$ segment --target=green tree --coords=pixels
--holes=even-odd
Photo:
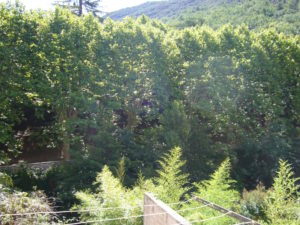
[[[170,105],[163,113],[160,118],[162,138],[163,140],[161,141],[165,142],[168,148],[172,148],[175,146],[180,146],[181,148],[185,148],[190,132],[190,123],[185,112],[184,106],[181,102],[177,101],[173,101]]]
[[[99,4],[101,0],[59,0],[54,3],[56,6],[56,4],[62,7],[68,8],[69,9],[75,14],[79,16],[83,15],[84,12],[90,13],[91,12],[94,16],[98,15],[101,12],[99,8]]]
[[[119,179],[114,177],[107,166],[104,166],[102,172],[98,174],[95,184],[98,186],[97,193],[93,194],[86,192],[77,192],[76,196],[80,202],[80,205],[75,206],[76,209],[85,210],[90,210],[86,213],[81,213],[81,221],[88,221],[93,220],[98,221],[122,217],[133,217],[133,218],[121,220],[113,220],[108,223],[115,225],[122,224],[142,224],[142,217],[134,217],[142,215],[143,199],[144,188],[148,189],[147,186],[151,187],[153,185],[147,181],[139,184],[131,189],[123,187]],[[102,208],[112,208],[107,210]]]
[[[201,183],[195,183],[197,190],[194,194],[199,197],[222,206],[223,206],[224,208],[238,210],[235,208],[238,203],[240,199],[239,192],[234,189],[235,184],[236,186],[236,181],[230,178],[230,173],[231,167],[229,158],[227,158],[211,176],[209,180],[202,181]],[[220,213],[207,207],[203,207],[205,208],[195,211],[187,211],[184,215],[191,221],[195,220],[195,221],[212,217],[220,215]],[[211,222],[211,224],[227,224],[235,222],[230,218],[225,217]],[[199,202],[192,202],[184,205],[184,208],[195,207],[199,207]]]
[[[293,176],[295,175],[290,164],[286,161],[280,160],[279,163],[279,169],[277,175],[274,179],[273,187],[268,191],[268,196],[266,202],[266,214],[272,224],[288,224],[295,225],[300,223],[299,211],[300,207],[299,202],[299,185],[297,185],[297,181],[300,179]]]
[[[231,179],[230,175],[231,171],[231,167],[230,160],[227,158],[211,176],[209,180],[204,181],[200,183],[195,184],[198,190],[195,194],[202,198],[203,198],[221,205],[227,208],[232,208],[239,200],[239,193],[233,188],[236,184],[235,180]]]
[[[182,199],[189,189],[188,184],[188,174],[183,172],[184,167],[186,162],[181,159],[182,155],[182,150],[178,147],[174,147],[169,153],[165,154],[159,162],[161,168],[157,172],[159,177],[154,178],[154,182],[156,186],[155,193],[159,199],[166,203],[178,202]]]
[[[125,172],[125,157],[123,156],[120,161],[118,167],[116,171],[117,177],[120,180],[121,184],[124,184]]]

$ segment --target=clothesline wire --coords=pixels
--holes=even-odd
[[[138,208],[147,207],[158,206],[155,204],[148,204],[150,205],[146,205],[140,206],[142,205],[128,207],[124,206],[120,207],[109,207],[101,208],[93,207],[88,209],[82,210],[70,210],[54,211],[34,212],[20,213],[8,214],[4,214],[0,215],[0,218],[6,216],[23,216],[27,215],[44,214],[56,214],[73,213],[88,212],[95,211],[99,211],[104,210],[102,211],[110,210],[123,209],[134,208]],[[178,205],[189,202],[190,201],[194,199],[192,198],[189,199],[184,201],[182,201],[170,203],[167,205]]]
[[[122,220],[135,218],[151,216],[162,215],[167,214],[167,212],[163,212],[165,213],[157,213],[144,215],[140,215],[129,217],[110,218],[108,219],[102,220],[98,220],[82,222],[66,224],[67,225],[81,225],[89,223],[104,223],[110,221]],[[205,222],[213,220],[218,219],[225,216],[229,214],[231,212],[227,212],[225,213],[214,217],[206,218],[208,219],[194,220],[190,221],[191,224],[201,222]],[[199,208],[200,207],[195,207],[197,208],[191,208],[188,210],[191,210]],[[184,211],[188,211],[186,210],[179,210],[176,212]],[[174,223],[176,224],[171,224],[173,225],[177,225],[181,223]],[[207,205],[203,205],[205,206],[209,205],[208,203]]]
[[[109,218],[101,220],[97,220],[89,221],[80,222],[65,224],[66,225],[80,225],[90,223],[102,223],[110,221],[125,220],[136,218],[146,217],[151,216],[161,215],[168,214],[168,212],[165,212],[161,213],[157,213],[142,215],[131,216],[125,217],[113,218]],[[211,204],[207,204],[202,206],[197,207],[187,208],[186,209],[178,210],[176,211],[179,212],[188,211],[198,209],[206,207]]]
[[[218,219],[225,216],[229,214],[231,212],[227,212],[225,213],[224,213],[220,215],[214,217],[206,218],[208,219],[194,220],[190,220],[190,222],[191,224],[201,222],[205,222],[213,220]],[[176,225],[175,223],[174,225]]]
[[[237,223],[233,225],[239,225],[252,224],[255,222],[253,221],[248,221],[250,222]]]

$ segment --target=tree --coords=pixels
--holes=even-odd
[[[132,188],[132,189],[123,187],[119,179],[114,177],[108,167],[104,166],[102,172],[98,174],[95,184],[98,186],[97,192],[93,194],[86,192],[77,192],[75,196],[79,199],[80,203],[76,208],[79,208],[80,210],[109,208],[115,208],[110,210],[91,210],[85,213],[81,213],[81,221],[102,220],[123,217],[133,217],[125,220],[114,220],[108,223],[114,225],[128,224],[137,225],[142,224],[142,217],[137,216],[142,214],[143,196],[143,188],[151,184],[147,181]],[[150,190],[151,188],[147,189]]]
[[[280,225],[289,224],[293,225],[299,224],[300,220],[299,213],[300,206],[299,197],[299,185],[296,185],[300,178],[295,178],[294,173],[290,164],[286,161],[280,159],[279,164],[279,170],[276,177],[274,179],[274,183],[272,187],[269,191],[269,195],[266,201],[266,214],[272,224],[276,224]]]
[[[125,157],[123,156],[120,161],[118,167],[116,171],[117,177],[120,181],[121,184],[124,184],[125,170]]]
[[[228,209],[233,209],[237,204],[240,198],[238,191],[234,190],[233,186],[237,181],[230,179],[230,173],[231,167],[229,158],[227,158],[213,174],[209,180],[206,180],[200,183],[195,183],[195,185],[198,190],[194,194],[204,199],[222,206]],[[219,215],[219,212],[206,207],[198,211],[191,212],[186,212],[185,215],[189,220],[193,220],[204,219]],[[209,224],[233,224],[234,220],[224,217],[224,218],[213,221]],[[192,207],[191,208],[199,206],[199,202],[192,202],[183,206],[186,208]]]
[[[76,196],[80,203],[76,208],[80,209],[80,210],[108,208],[116,208],[112,210],[92,210],[88,212],[81,213],[81,220],[84,221],[109,219],[123,217],[133,217],[128,220],[122,220],[112,221],[109,223],[113,225],[126,224],[142,224],[142,217],[134,217],[142,214],[142,209],[143,195],[145,191],[153,192],[159,199],[167,203],[174,202],[179,202],[185,193],[189,190],[186,186],[188,182],[187,179],[187,174],[182,173],[182,168],[186,162],[181,160],[181,149],[176,147],[163,157],[161,161],[159,161],[161,168],[158,172],[159,176],[154,179],[155,184],[153,184],[152,179],[146,180],[139,173],[139,178],[136,183],[132,188],[127,188],[123,186],[119,177],[114,177],[108,167],[104,166],[102,172],[97,175],[96,182],[93,184],[97,185],[97,192],[93,194],[87,191],[83,192],[77,192]],[[124,172],[124,156],[120,162],[120,166]],[[123,171],[120,176],[124,176]]]
[[[68,8],[75,14],[79,16],[83,15],[84,11],[88,12],[86,13],[90,13],[90,12],[95,16],[101,12],[99,9],[99,4],[101,0],[59,0],[54,3],[60,6]]]
[[[237,191],[233,189],[236,182],[235,180],[231,179],[230,174],[231,170],[231,166],[229,158],[227,158],[212,175],[210,180],[207,180],[200,183],[197,183],[196,186],[198,189],[196,195],[203,198],[221,205],[227,208],[232,208],[234,205],[239,199],[239,195]]]
[[[188,174],[182,172],[182,170],[186,163],[187,162],[181,159],[182,155],[182,150],[178,147],[174,147],[169,153],[165,154],[159,162],[161,168],[157,172],[159,176],[153,180],[158,188],[155,189],[155,193],[158,198],[166,203],[176,202],[180,201],[182,197],[186,194],[189,189],[187,186],[188,182]]]

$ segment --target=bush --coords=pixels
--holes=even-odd
[[[5,173],[0,172],[0,220],[1,218],[0,224],[6,225],[15,224],[21,225],[34,224],[54,224],[54,218],[51,214],[47,214],[37,213],[38,212],[46,212],[53,211],[48,199],[44,193],[40,191],[36,191],[29,194],[24,192],[17,191],[13,189],[13,182],[11,177]],[[23,214],[25,213],[30,213],[25,215],[9,215],[12,214]]]
[[[240,199],[239,193],[232,188],[237,181],[231,179],[230,176],[231,165],[229,159],[226,159],[220,166],[212,175],[210,180],[207,180],[200,183],[196,183],[195,185],[198,189],[196,193],[193,193],[197,196],[204,199],[222,206],[225,208],[230,209],[237,210],[236,207]],[[205,207],[202,209],[192,211],[188,211],[183,215],[191,221],[195,221],[209,218],[221,215],[222,214],[208,207]],[[232,224],[237,221],[235,221],[231,218],[225,216],[216,220],[211,221],[209,224]],[[199,207],[199,203],[194,201],[189,204],[185,204],[184,208],[194,208]]]
[[[88,191],[84,192],[77,192],[76,195],[80,202],[80,205],[73,207],[81,210],[90,210],[86,213],[81,213],[81,221],[98,221],[122,217],[130,217],[140,215],[142,215],[143,199],[143,192],[140,187],[137,186],[132,189],[127,189],[123,187],[119,179],[115,178],[107,166],[105,166],[102,171],[102,172],[98,174],[95,184],[99,185],[98,186],[98,191],[94,194],[89,193]],[[133,225],[138,224],[142,224],[142,217],[138,218],[134,218],[127,220],[121,220],[111,221],[108,223],[112,225],[131,224]],[[115,209],[104,210],[100,210],[104,208],[113,208]]]
[[[254,190],[248,191],[245,188],[242,194],[241,207],[241,214],[242,214],[255,220],[265,220],[266,218],[265,212],[264,210],[266,206],[265,201],[267,197],[267,192],[264,186],[260,183]]]
[[[280,166],[277,175],[274,179],[273,187],[268,191],[268,196],[266,200],[266,214],[269,220],[272,224],[283,225],[288,224],[295,225],[300,223],[300,206],[299,189],[299,185],[297,185],[297,181],[299,181],[299,178],[294,178],[294,173],[290,164],[286,161],[280,160],[279,162]]]
[[[182,151],[179,147],[175,147],[159,161],[161,168],[157,172],[159,176],[154,179],[156,185],[156,189],[154,191],[158,198],[166,203],[177,202],[186,194],[189,189],[187,186],[188,182],[188,174],[183,173],[182,170],[185,165],[185,161],[181,160],[182,155]]]
[[[96,193],[92,193],[88,190],[83,192],[77,192],[76,197],[81,203],[73,208],[83,210],[87,210],[90,212],[81,213],[81,221],[99,221],[107,219],[112,219],[122,217],[129,217],[141,215],[143,214],[143,198],[144,192],[148,191],[153,193],[161,200],[167,203],[180,201],[185,193],[189,190],[186,186],[188,181],[187,179],[188,175],[183,173],[181,170],[185,163],[181,158],[182,153],[180,148],[176,147],[163,157],[159,162],[161,169],[157,171],[158,177],[154,179],[155,185],[151,179],[145,181],[140,172],[139,178],[135,185],[131,188],[125,188],[122,184],[125,168],[124,159],[121,160],[118,171],[118,178],[114,177],[112,173],[107,166],[104,166],[102,172],[98,174],[95,183],[98,187]],[[135,225],[142,224],[142,216],[134,218],[123,220],[110,221],[109,224],[113,225],[126,224]],[[105,210],[102,208],[115,208],[113,209]]]

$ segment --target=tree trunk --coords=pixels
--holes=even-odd
[[[70,144],[69,131],[67,130],[66,123],[69,119],[75,119],[77,116],[77,112],[75,109],[71,109],[68,107],[64,107],[59,110],[59,123],[63,126],[62,137],[63,141],[61,151],[61,157],[62,159],[67,161],[70,160],[70,152],[69,154]]]
[[[61,158],[66,161],[70,160],[69,147],[70,149],[70,143],[68,135],[65,131],[63,134],[63,143],[61,151]]]
[[[83,0],[79,0],[79,16],[81,16],[83,12]]]
[[[65,160],[69,160],[70,158],[69,151],[70,143],[67,130],[66,128],[66,124],[65,123],[67,119],[67,114],[66,109],[63,108],[59,110],[59,125],[60,123],[63,127],[62,136],[63,141],[61,151],[61,159]]]

